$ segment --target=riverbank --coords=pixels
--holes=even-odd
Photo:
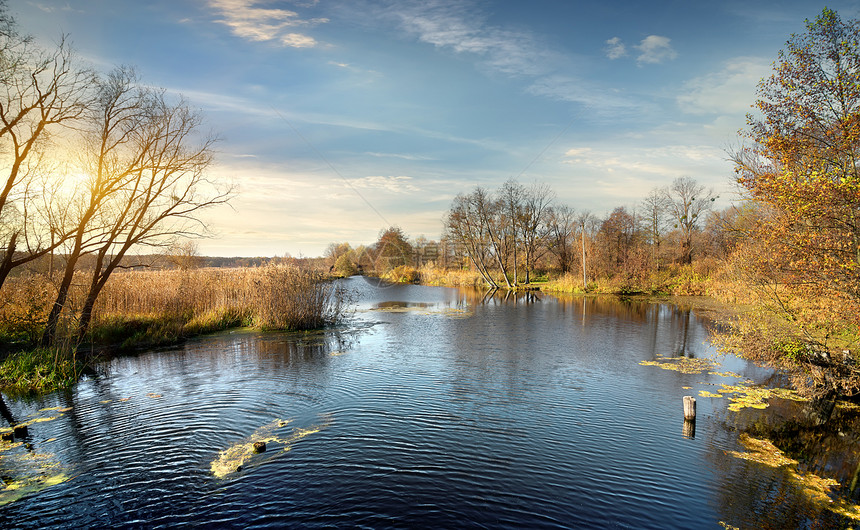
[[[76,321],[73,313],[65,315],[60,327],[60,341],[50,347],[39,347],[41,332],[49,308],[50,284],[45,278],[34,275],[17,278],[4,287],[5,300],[0,307],[0,389],[5,392],[48,392],[74,384],[90,363],[102,355],[176,343],[194,336],[239,327],[253,327],[258,329],[296,331],[318,329],[339,320],[346,308],[345,294],[327,277],[317,272],[284,265],[271,265],[253,268],[137,271],[115,274],[107,284],[94,310],[92,323],[85,337],[78,339],[75,335]]]

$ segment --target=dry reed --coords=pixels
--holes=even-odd
[[[94,334],[124,322],[134,321],[163,329],[166,335],[181,335],[210,331],[238,325],[252,325],[265,329],[296,330],[315,329],[338,320],[345,309],[344,292],[319,273],[288,265],[267,265],[254,268],[125,271],[113,274],[97,300],[93,313],[92,329]],[[43,275],[26,275],[6,281],[0,301],[0,334],[8,339],[33,342],[39,335],[55,292],[51,282]],[[76,323],[76,313],[83,299],[88,278],[82,273],[75,281],[61,327],[63,335],[72,336]]]

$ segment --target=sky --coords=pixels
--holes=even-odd
[[[759,79],[770,75],[778,53],[792,33],[803,33],[805,19],[814,19],[825,5],[809,1],[678,1],[317,0],[7,0],[21,30],[50,46],[65,34],[84,63],[106,72],[119,65],[134,66],[144,82],[183,97],[206,116],[206,126],[219,136],[210,178],[236,184],[238,193],[228,206],[219,206],[203,216],[213,235],[198,242],[200,254],[214,256],[321,256],[330,243],[372,244],[384,228],[396,225],[411,237],[440,238],[444,216],[455,196],[480,186],[494,191],[508,179],[550,185],[558,203],[602,216],[620,206],[633,210],[652,189],[665,186],[686,175],[719,193],[718,208],[737,200],[728,153],[739,145]],[[827,2],[844,19],[858,18],[860,2]]]

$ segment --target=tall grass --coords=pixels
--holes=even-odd
[[[320,273],[288,265],[267,265],[253,268],[139,271],[118,272],[112,275],[96,302],[89,337],[93,343],[134,345],[173,341],[184,336],[244,325],[273,330],[300,330],[315,329],[338,320],[346,310],[344,292]],[[35,343],[53,299],[53,285],[45,276],[29,275],[7,281],[0,298],[0,342]],[[75,282],[61,326],[63,336],[74,336],[77,311],[83,298],[87,278],[83,275]]]

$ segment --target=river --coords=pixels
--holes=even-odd
[[[237,330],[194,339],[182,345],[113,359],[99,366],[97,375],[85,377],[73,390],[32,399],[5,399],[16,421],[33,420],[22,443],[0,454],[0,472],[5,483],[23,486],[0,497],[0,527],[88,527],[279,527],[450,528],[460,527],[689,528],[768,528],[840,526],[844,521],[787,485],[785,471],[740,458],[739,432],[779,407],[730,411],[728,398],[699,397],[699,393],[742,380],[765,381],[773,374],[734,357],[719,354],[709,342],[708,324],[694,313],[669,304],[591,297],[558,297],[532,293],[496,296],[458,289],[392,285],[354,277],[343,282],[354,298],[355,310],[341,327],[323,332],[291,334]],[[659,367],[670,359],[715,359],[720,365],[691,373]],[[682,396],[698,396],[695,429],[683,421]],[[266,440],[266,452],[253,453],[251,443]]]

